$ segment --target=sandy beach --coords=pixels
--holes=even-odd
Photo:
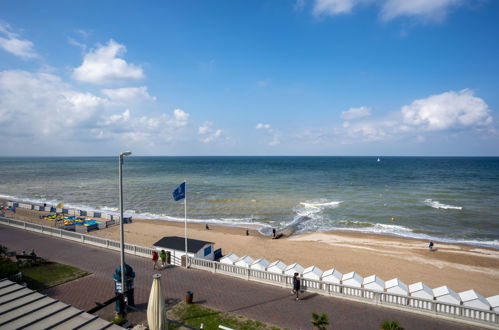
[[[271,262],[278,259],[287,264],[296,262],[305,267],[315,265],[324,271],[334,267],[344,274],[354,270],[364,277],[375,274],[386,281],[396,277],[408,285],[417,282],[423,282],[433,288],[446,285],[457,292],[473,289],[483,296],[487,297],[499,294],[499,250],[464,245],[435,242],[435,251],[429,251],[426,241],[388,236],[338,232],[304,234],[274,240],[269,237],[260,235],[257,231],[250,230],[247,237],[245,228],[218,226],[210,225],[210,229],[206,230],[204,224],[188,224],[188,237],[214,242],[216,248],[222,248],[223,254],[234,253],[240,256],[248,255],[255,259],[263,257]],[[164,236],[184,236],[184,224],[165,221],[134,219],[133,223],[125,224],[125,241],[129,243],[149,247]],[[31,221],[49,226],[54,224],[38,217],[43,212],[20,210],[16,213],[15,218]],[[94,231],[89,234],[109,239],[119,240],[119,226]]]

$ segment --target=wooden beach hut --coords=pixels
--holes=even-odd
[[[336,269],[332,268],[333,269],[326,270],[322,275],[321,279],[323,282],[335,284],[340,284],[343,276],[343,274]]]
[[[277,260],[267,266],[267,271],[272,273],[279,274],[283,274],[285,269],[286,269],[287,265],[282,262],[283,261]]]
[[[496,296],[493,296],[486,298],[488,302],[491,306],[492,310],[499,312],[499,295],[494,295]]]
[[[225,256],[220,259],[220,263],[228,264],[230,265],[234,265],[236,261],[240,259],[236,254],[232,253]]]
[[[295,272],[301,274],[304,272],[304,268],[299,264],[298,263],[294,263],[286,267],[285,271],[284,269],[284,274],[288,276],[293,276]]]
[[[385,286],[386,292],[402,295],[408,295],[409,290],[407,285],[401,281],[397,278],[395,278],[388,281],[386,281]]]
[[[249,268],[250,266],[254,261],[250,256],[245,256],[243,257],[242,257],[237,261],[235,263],[236,266],[245,267],[245,268]]]
[[[410,285],[409,286],[409,291],[410,295],[414,297],[432,300],[434,299],[433,290],[425,284],[421,282],[417,282]]]
[[[385,288],[385,281],[380,278],[376,275],[372,275],[365,278],[364,278],[363,282],[363,286],[364,288],[376,291],[383,292]]]
[[[468,290],[466,291],[458,293],[460,297],[463,304],[463,305],[480,309],[485,310],[490,310],[491,306],[489,302],[482,296],[477,293],[473,290]]]
[[[342,278],[342,284],[353,287],[356,287],[361,288],[362,286],[363,281],[363,277],[358,274],[359,273],[353,272],[349,272],[351,273],[344,274]]]
[[[269,261],[264,258],[260,258],[251,263],[249,268],[252,269],[256,270],[265,271],[268,265],[269,265]]]
[[[433,289],[434,296],[437,301],[446,302],[446,303],[455,304],[459,305],[461,303],[461,299],[459,295],[454,291],[448,287],[446,286],[443,286]]]
[[[319,268],[315,266],[311,266],[303,270],[302,278],[312,280],[318,281],[320,280],[323,273],[323,271]]]
[[[205,241],[187,238],[187,253],[189,257],[192,257],[210,260],[214,260],[214,248],[213,250],[214,243],[212,242]],[[176,236],[168,236],[164,237],[152,245],[159,251],[164,250],[171,253],[172,256],[179,258],[185,254],[185,238]]]

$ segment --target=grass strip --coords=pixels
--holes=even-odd
[[[28,287],[34,290],[43,290],[55,286],[89,275],[90,273],[71,266],[52,262],[48,262],[43,264],[27,268],[20,269],[23,275],[23,279],[28,285]]]
[[[168,310],[167,317],[170,319],[175,320],[192,327],[200,328],[203,323],[203,329],[219,329],[219,324],[233,329],[244,330],[262,329],[263,330],[275,330],[282,329],[272,325],[261,322],[260,321],[252,320],[242,316],[212,309],[199,304],[186,304],[185,302],[181,302]],[[171,324],[168,329],[178,329],[179,326]]]

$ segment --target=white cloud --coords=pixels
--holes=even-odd
[[[267,79],[257,81],[257,86],[261,88],[269,86],[271,81],[268,77]]]
[[[271,130],[271,125],[269,124],[258,123],[255,128],[258,129],[264,129]]]
[[[142,68],[128,63],[120,57],[124,55],[126,49],[124,45],[118,43],[111,39],[107,45],[103,45],[87,53],[84,57],[83,63],[78,67],[73,70],[73,78],[79,81],[97,84],[116,83],[131,80],[139,80],[145,77]]]
[[[356,108],[350,108],[349,110],[342,112],[341,117],[342,119],[347,120],[353,120],[369,116],[371,115],[371,108],[363,106],[362,107]]]
[[[405,16],[414,17],[428,21],[444,19],[450,10],[470,0],[315,0],[313,7],[313,13],[318,16],[323,15],[335,16],[336,15],[350,13],[358,6],[372,4],[380,8],[380,15],[383,20],[391,20],[401,16]]]
[[[259,123],[254,127],[258,130],[263,130],[270,134],[271,138],[270,142],[268,144],[271,146],[275,146],[280,144],[280,132],[273,129],[272,128],[270,124]]]
[[[296,11],[302,11],[304,9],[305,5],[305,0],[296,0],[293,6],[293,9]]]
[[[348,13],[352,12],[353,8],[357,5],[362,3],[371,2],[368,0],[315,0],[313,8],[313,13],[316,15],[332,15],[330,16],[341,14]]]
[[[223,136],[222,131],[221,129],[214,129],[213,127],[213,123],[208,121],[198,128],[198,132],[201,137],[201,141],[204,143],[209,143],[214,141],[217,140]]]
[[[182,110],[180,109],[175,109],[174,112],[174,119],[172,122],[174,126],[178,127],[182,127],[187,125],[188,121],[190,115]]]
[[[492,122],[491,111],[483,99],[476,97],[472,91],[468,89],[457,91],[451,91],[416,100],[410,104],[402,107],[399,111],[388,114],[381,118],[366,117],[352,121],[344,121],[342,126],[336,128],[336,136],[344,143],[352,143],[394,140],[404,138],[409,138],[420,143],[427,140],[427,135],[434,132],[447,132],[455,130],[479,132],[490,135]]]
[[[22,131],[24,135],[36,137],[40,135],[62,140],[67,136],[71,134],[72,130],[84,127],[98,115],[100,110],[106,105],[106,100],[89,93],[83,93],[75,90],[61,80],[58,76],[47,73],[32,73],[18,70],[0,71],[0,111],[5,122],[0,122],[0,124],[7,124],[0,129],[5,136],[18,134],[16,132]],[[60,131],[58,127],[65,127]]]
[[[423,18],[429,20],[439,20],[443,19],[451,8],[464,3],[464,0],[412,0],[408,1],[392,0],[386,0],[383,5],[381,12],[381,17],[385,20],[390,20],[400,16],[410,16]]]
[[[27,40],[19,39],[19,37],[16,33],[12,32],[9,25],[0,23],[0,47],[6,51],[23,59],[39,58],[37,54],[34,49],[34,45],[31,41]]]
[[[428,98],[416,100],[409,105],[404,106],[401,110],[403,117],[403,123],[413,127],[430,131],[454,129],[488,125],[492,122],[488,105],[480,98],[475,96],[470,89],[465,89],[458,92],[452,91],[430,96]]]
[[[111,101],[119,103],[131,103],[148,102],[152,102],[156,101],[156,97],[149,94],[147,90],[147,86],[143,86],[139,87],[133,87],[113,89],[103,89],[101,92],[108,97]]]

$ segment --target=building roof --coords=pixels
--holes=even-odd
[[[5,279],[0,281],[0,327],[6,329],[28,327],[35,327],[41,329],[51,328],[58,329],[66,329],[82,327],[89,329],[124,329],[109,322],[42,294]]]
[[[176,236],[166,236],[152,245],[156,247],[181,251],[185,251],[185,238]],[[213,242],[191,239],[187,238],[187,243],[188,247],[187,251],[191,253],[197,253],[201,249],[207,244],[214,244]]]

